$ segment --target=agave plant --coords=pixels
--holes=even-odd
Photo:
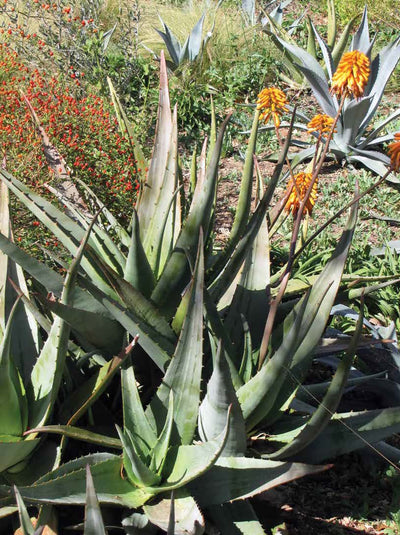
[[[215,24],[215,12],[211,29],[210,29],[203,38],[203,27],[206,14],[204,13],[193,28],[189,34],[183,45],[179,41],[167,25],[160,16],[160,21],[163,27],[163,31],[156,30],[163,40],[171,57],[172,62],[170,66],[175,69],[179,67],[186,62],[194,62],[200,58],[207,43],[212,36]]]
[[[274,44],[283,54],[282,61],[288,74],[283,73],[279,73],[280,79],[291,87],[304,88],[311,84],[299,66],[299,62],[298,57],[285,47],[282,41],[296,47],[296,41],[292,34],[299,24],[302,18],[295,21],[287,31],[283,26],[281,12],[286,3],[282,3],[278,8],[269,14],[266,13],[263,19],[263,31],[270,35]],[[354,17],[348,22],[340,36],[338,35],[334,2],[334,0],[327,0],[327,11],[328,15],[327,26],[327,45],[331,52],[335,64],[337,64],[345,49],[358,15]],[[316,61],[318,61],[318,43],[311,18],[308,15],[306,19],[307,33],[307,44],[306,49],[302,52],[306,52]]]
[[[377,111],[387,84],[400,58],[400,38],[398,38],[378,52],[372,60],[371,56],[373,44],[369,33],[367,11],[365,7],[361,23],[351,42],[349,51],[360,51],[371,60],[369,81],[361,98],[347,98],[340,112],[340,117],[330,145],[330,151],[339,162],[358,163],[382,176],[386,173],[390,158],[378,151],[382,144],[392,139],[394,135],[384,133],[388,124],[400,115],[400,110],[395,111],[372,127],[370,125]],[[279,44],[296,60],[299,69],[307,79],[314,95],[324,113],[331,117],[335,117],[338,113],[340,104],[336,96],[330,92],[330,84],[340,59],[342,55],[332,53],[313,25],[310,25],[319,45],[325,62],[326,72],[311,54],[278,36]],[[314,146],[303,150],[297,156],[298,162],[314,153]]]

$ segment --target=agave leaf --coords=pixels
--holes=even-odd
[[[62,435],[74,439],[105,447],[122,450],[122,444],[119,439],[95,433],[86,429],[80,428],[70,425],[50,425],[34,428],[29,430],[29,433],[46,433]]]
[[[205,17],[205,14],[203,14],[192,30],[189,36],[187,48],[188,48],[188,60],[193,61],[198,57],[201,52],[202,46],[202,39],[203,25]]]
[[[347,381],[355,353],[356,353],[359,339],[363,325],[363,316],[361,312],[350,346],[340,363],[334,376],[322,401],[310,419],[295,438],[288,444],[269,456],[270,459],[280,459],[291,458],[308,445],[322,432],[329,423],[330,419],[337,409],[341,400]]]
[[[84,229],[76,223],[68,216],[62,212],[48,201],[33,192],[26,186],[4,170],[0,170],[0,178],[16,196],[30,211],[39,220],[46,226],[69,251],[74,257],[77,253],[79,245],[78,240],[84,239],[85,233]],[[83,268],[94,281],[105,291],[110,290],[101,278],[93,268],[91,263],[87,258],[83,257],[81,263]],[[93,240],[92,245],[94,246]]]
[[[328,83],[324,74],[322,76],[314,70],[303,64],[304,65],[298,65],[299,70],[301,71],[308,81],[311,87],[315,97],[324,112],[331,117],[335,117],[337,114],[338,106],[336,97],[330,95]]]
[[[244,455],[246,451],[246,438],[245,424],[240,406],[231,380],[230,371],[220,344],[218,348],[215,360],[213,372],[207,386],[207,393],[200,406],[199,415],[199,433],[201,440],[205,441],[213,438],[220,434],[226,425],[226,417],[230,406],[231,408],[231,416],[230,429],[224,449],[221,455],[226,456]]]
[[[198,407],[200,399],[200,387],[202,363],[203,307],[204,266],[203,247],[203,236],[200,232],[198,254],[190,294],[186,318],[183,325],[175,352],[162,382],[148,408],[146,413],[155,423],[159,433],[165,422],[169,401],[170,391],[174,391],[174,429],[172,433],[172,439],[175,444],[179,435],[178,443],[187,444],[191,443],[195,432],[197,419]]]
[[[398,406],[389,408],[358,412],[342,413],[334,415],[325,430],[308,446],[296,455],[296,459],[306,462],[318,462],[344,454],[377,442],[399,432],[400,428],[400,414]]]
[[[309,368],[314,350],[325,328],[340,282],[348,251],[351,243],[357,216],[357,204],[352,209],[347,225],[331,258],[319,276],[311,291],[304,296],[296,305],[285,321],[283,341],[278,350],[252,379],[237,391],[238,396],[248,428],[251,429],[272,411],[272,414],[285,403],[297,386],[303,379]],[[286,377],[288,368],[290,368],[290,377]]]
[[[19,488],[22,498],[30,503],[69,504],[84,505],[86,501],[86,464],[90,466],[91,471],[98,498],[101,503],[112,504],[135,508],[141,506],[153,495],[144,489],[135,487],[127,480],[121,478],[122,457],[109,454],[93,454],[67,463],[38,480],[34,485]],[[11,489],[4,485],[0,485],[0,495],[4,497],[4,501],[12,501]]]
[[[122,345],[123,336],[125,331],[117,321],[108,317],[104,314],[95,313],[69,306],[53,300],[46,300],[46,306],[58,316],[67,322],[69,326],[83,337],[85,341],[99,350],[104,351],[110,355],[115,355],[119,353]]]
[[[327,45],[318,32],[311,20],[310,21],[311,31],[316,38],[320,47],[325,65],[328,75],[330,81],[333,75],[334,69],[333,59],[330,51]]]
[[[151,463],[150,464],[150,469],[158,474],[161,473],[167,456],[169,447],[173,423],[174,409],[173,396],[173,392],[171,389],[170,393],[168,411],[164,427],[162,430],[152,451]]]
[[[323,69],[315,58],[299,47],[286,42],[282,38],[276,37],[281,44],[300,63],[295,65],[305,76],[310,84],[317,99],[321,107],[325,113],[332,117],[336,117],[337,109],[335,105],[335,100],[330,96],[328,83]]]
[[[123,448],[123,463],[126,474],[129,480],[133,485],[141,488],[144,487],[150,487],[156,485],[161,482],[161,477],[150,469],[141,458],[136,450],[133,436],[128,429],[122,430],[117,426],[116,426]]]
[[[242,237],[239,241],[233,253],[231,253],[229,245],[221,255],[219,260],[213,266],[209,273],[207,273],[207,288],[214,302],[218,302],[230,286],[237,274],[248,252],[251,243],[253,242],[257,235],[271,201],[285,162],[290,143],[295,114],[294,111],[285,144],[281,152],[273,174],[266,190],[253,215],[248,223],[245,231]]]
[[[66,322],[61,318],[57,316],[54,321],[47,339],[32,371],[31,377],[32,391],[30,394],[31,398],[29,404],[29,427],[38,427],[44,425],[52,409],[57,396],[59,387],[64,369],[65,360],[68,344],[70,329]],[[72,290],[75,280],[92,228],[95,223],[95,218],[94,218],[85,235],[78,249],[75,257],[68,271],[61,296],[61,304],[69,305]]]
[[[149,222],[147,231],[143,238],[143,246],[147,256],[150,265],[157,280],[164,267],[165,263],[171,252],[174,245],[181,226],[180,215],[180,197],[177,193],[179,186],[179,170],[177,146],[177,108],[175,105],[172,120],[170,139],[168,143],[166,162],[161,184],[157,196],[153,193],[155,197],[154,206],[154,218]],[[153,158],[159,156],[154,154]]]
[[[337,32],[336,16],[334,0],[327,0],[328,21],[327,28],[327,42],[330,49],[332,50],[334,46]]]
[[[26,460],[39,443],[39,439],[27,440],[21,440],[16,437],[10,437],[15,440],[6,440],[6,437],[0,435],[0,473],[13,467],[25,459]]]
[[[124,420],[124,428],[129,429],[131,433],[136,439],[136,447],[142,458],[146,458],[157,444],[157,436],[155,430],[150,424],[146,416],[140,399],[133,368],[130,357],[128,357],[121,370],[121,387],[123,408]]]
[[[106,535],[106,531],[104,525],[98,500],[95,489],[94,484],[89,465],[86,466],[86,497],[85,512],[84,531],[84,535]]]
[[[254,164],[254,154],[257,138],[260,111],[256,109],[254,117],[252,128],[246,152],[245,161],[242,175],[240,191],[235,215],[229,239],[233,247],[235,245],[245,229],[248,219],[250,211],[252,191],[253,174]]]
[[[161,51],[160,64],[160,82],[158,114],[154,146],[153,152],[146,183],[144,186],[137,202],[138,213],[142,243],[145,242],[147,232],[152,221],[157,218],[156,206],[162,185],[170,144],[172,129],[172,122],[168,87],[167,70],[163,50]]]
[[[87,287],[91,293],[102,305],[133,337],[139,334],[140,345],[152,359],[161,370],[164,370],[174,350],[174,346],[166,337],[161,334],[157,328],[157,320],[162,317],[156,313],[156,309],[142,296],[139,306],[148,304],[147,311],[145,310],[146,317],[145,319],[135,311],[129,310],[124,306],[110,298],[100,290],[87,281],[81,281],[83,285]],[[146,321],[147,317],[151,319],[152,323]],[[140,307],[140,312],[143,312]]]
[[[27,420],[28,408],[25,391],[21,378],[18,371],[15,367],[10,351],[11,343],[11,337],[14,327],[13,320],[19,303],[17,301],[11,310],[3,337],[0,344],[0,431],[1,435],[7,435],[15,437],[15,440],[19,440],[26,428],[27,424]]]
[[[368,151],[364,150],[360,155],[358,150],[356,154],[354,154],[347,158],[350,163],[355,162],[361,163],[364,166],[372,171],[377,175],[382,176],[387,173],[389,161],[389,158],[385,155],[376,151]],[[389,182],[398,183],[398,179],[392,174],[385,179]],[[387,162],[385,163],[386,158]]]
[[[388,134],[386,137],[385,135],[381,137],[377,138],[377,134],[388,124],[395,119],[400,116],[400,108],[374,126],[373,131],[369,132],[364,141],[359,144],[357,148],[362,149],[366,146],[373,143],[382,143],[393,139],[393,134]]]
[[[169,532],[173,535],[202,535],[205,529],[204,518],[195,501],[190,495],[186,489],[179,489],[173,491],[173,499],[163,498],[144,506],[144,511],[151,522],[166,532],[170,525],[169,521],[171,508],[173,507],[174,515],[173,530]]]
[[[198,246],[199,234],[202,227],[206,242],[208,234],[215,198],[215,194],[218,171],[218,164],[223,140],[224,132],[230,117],[229,115],[221,126],[217,141],[210,161],[208,165],[205,179],[202,185],[197,184],[190,210],[175,246],[169,258],[153,292],[151,298],[166,314],[173,315],[177,306],[180,294],[189,281],[190,265],[193,265]]]
[[[18,509],[20,525],[22,530],[23,535],[35,535],[35,530],[31,522],[27,509],[23,500],[16,486],[14,486],[14,491]]]
[[[362,19],[359,27],[352,39],[351,50],[358,50],[362,52],[367,55],[369,55],[369,52],[371,43],[369,33],[368,20],[367,7],[365,6],[363,13]]]
[[[337,133],[334,134],[334,142],[342,149],[344,153],[347,153],[349,145],[354,146],[356,143],[356,138],[362,134],[360,126],[370,106],[372,97],[367,96],[358,100],[351,100],[343,110],[340,121],[337,124]]]
[[[155,286],[155,277],[148,260],[141,241],[140,236],[139,222],[136,210],[133,210],[133,213],[131,225],[131,241],[129,245],[129,251],[124,272],[124,279],[143,294],[145,297],[149,298]]]
[[[289,463],[242,457],[220,457],[216,464],[202,476],[191,482],[189,488],[200,507],[206,507],[253,496],[277,486],[304,476],[308,474],[317,473],[329,468],[328,466],[313,466],[296,463]]]
[[[0,250],[5,254],[11,258],[25,270],[45,288],[49,293],[53,293],[56,297],[60,297],[63,289],[63,278],[53,270],[35,259],[20,249],[13,243],[4,236],[0,234]],[[72,291],[72,295],[71,300],[77,308],[88,310],[99,313],[105,313],[106,309],[99,304],[90,294],[75,286]]]
[[[383,96],[384,90],[389,79],[400,59],[400,37],[395,40],[379,52],[372,62],[371,67],[371,72],[377,74],[371,88],[367,88],[368,94],[372,95],[372,99],[369,111],[365,116],[364,120],[361,126],[362,129],[365,129],[371,120]]]
[[[165,462],[163,471],[166,476],[158,489],[154,489],[158,492],[171,491],[181,487],[198,478],[212,467],[220,456],[224,448],[229,431],[230,425],[230,414],[228,411],[226,425],[222,433],[214,439],[201,443],[193,445],[172,446],[169,452]]]
[[[38,354],[40,342],[38,327],[32,314],[29,308],[25,305],[25,301],[20,301],[14,315],[13,323],[14,325],[14,333],[18,332],[18,336],[11,336],[10,344],[13,361],[20,373],[24,384],[27,384],[31,371]],[[28,288],[21,268],[15,261],[6,254],[0,252],[0,341],[6,329],[6,325],[14,303],[17,296],[11,280],[28,296]],[[0,233],[12,241],[12,234],[9,213],[9,197],[7,185],[2,182],[0,184]]]
[[[179,66],[179,59],[181,48],[180,43],[174,35],[169,29],[162,19],[159,14],[159,18],[165,32],[155,29],[159,35],[160,35],[164,42],[175,66]]]
[[[265,535],[265,532],[255,513],[254,509],[248,501],[244,500],[233,503],[225,503],[218,506],[211,506],[207,507],[207,513],[210,517],[212,521],[220,531],[223,534],[228,533],[232,535]]]

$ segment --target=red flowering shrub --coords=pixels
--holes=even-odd
[[[0,149],[2,158],[6,157],[8,170],[33,187],[40,187],[51,179],[48,166],[43,153],[41,140],[36,131],[31,116],[22,96],[21,90],[30,102],[49,138],[64,158],[70,171],[72,179],[76,176],[90,186],[104,203],[119,217],[129,217],[138,185],[136,178],[137,168],[128,140],[118,133],[117,123],[103,98],[90,93],[85,97],[77,97],[71,84],[61,83],[58,78],[41,73],[36,69],[30,70],[8,46],[0,44]]]

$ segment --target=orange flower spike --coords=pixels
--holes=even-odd
[[[281,115],[288,110],[286,106],[287,104],[287,99],[285,93],[279,89],[274,87],[264,89],[259,93],[257,101],[257,109],[262,111],[261,112],[259,120],[267,123],[270,119],[272,117],[275,127],[279,127]]]
[[[391,160],[391,165],[392,169],[396,172],[400,170],[400,132],[399,132],[394,135],[394,142],[391,143],[388,147],[388,155],[390,156]]]
[[[370,70],[370,60],[365,54],[357,50],[348,52],[343,55],[335,72],[332,78],[331,92],[336,93],[338,97],[353,95],[356,99],[361,98],[364,93],[365,87],[368,81]]]
[[[310,133],[316,132],[320,134],[329,133],[331,130],[334,120],[333,118],[325,114],[319,114],[314,116],[311,120],[307,125],[308,131]]]
[[[288,200],[285,206],[285,210],[289,213],[292,212],[293,216],[296,217],[301,203],[303,201],[312,179],[312,173],[307,173],[301,172],[294,175],[296,187],[294,186],[292,177],[288,183],[286,193],[290,192]],[[318,179],[316,179],[314,183],[310,194],[305,204],[304,211],[311,215],[313,207],[315,204],[317,197],[317,185]]]

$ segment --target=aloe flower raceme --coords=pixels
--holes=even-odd
[[[307,124],[307,128],[309,133],[316,133],[321,135],[329,133],[332,129],[333,124],[335,119],[325,114],[318,114],[313,117],[309,123]]]
[[[287,192],[290,193],[289,197],[285,206],[285,210],[288,212],[292,212],[293,216],[296,217],[301,203],[304,199],[311,183],[312,177],[312,173],[301,172],[294,175],[293,179],[290,177],[287,188]],[[303,210],[310,215],[317,198],[317,194],[318,180],[316,179],[313,184],[310,194],[307,199]]]
[[[345,53],[342,57],[336,70],[332,77],[331,92],[339,96],[337,97],[348,96],[353,96],[358,99],[363,96],[370,74],[370,60],[365,54],[357,50],[353,50],[353,51]]]
[[[279,127],[280,123],[280,119],[283,113],[288,111],[287,106],[287,99],[285,94],[281,89],[273,87],[263,89],[259,94],[257,101],[257,109],[261,111],[259,120],[267,123],[270,119],[272,117],[275,127]]]
[[[296,61],[298,67],[307,79],[323,113],[334,119],[339,112],[336,129],[329,146],[330,152],[339,162],[358,163],[382,176],[386,173],[390,158],[380,150],[383,144],[393,139],[393,135],[383,133],[389,123],[400,115],[399,109],[371,127],[370,125],[381,101],[386,86],[400,58],[400,37],[386,46],[372,57],[372,49],[374,41],[370,39],[367,12],[365,8],[361,23],[351,42],[349,50],[336,57],[311,23],[311,27],[322,53],[325,68],[309,53],[281,37],[277,37],[280,44]],[[315,150],[315,145],[300,151],[296,156],[297,163],[312,156]],[[343,96],[345,101],[341,102]]]

